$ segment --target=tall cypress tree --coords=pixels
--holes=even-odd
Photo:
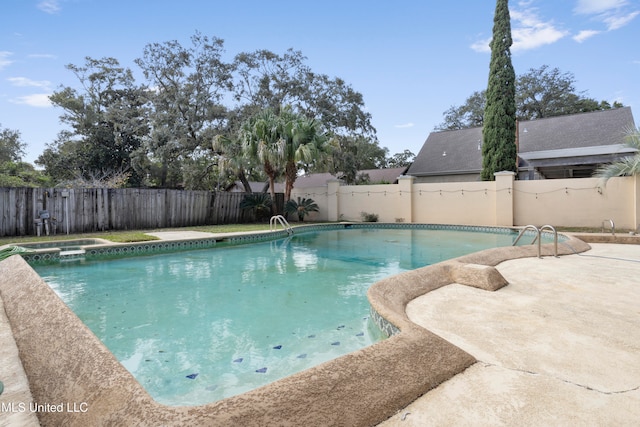
[[[482,180],[494,180],[494,172],[505,171],[516,171],[516,158],[517,152],[515,143],[516,123],[515,82],[515,73],[512,65],[510,49],[512,41],[508,0],[497,0],[494,18],[493,37],[490,45],[491,49],[491,57],[484,117],[482,155],[483,153],[483,169],[481,175]]]

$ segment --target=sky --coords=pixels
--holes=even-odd
[[[19,131],[28,151],[22,160],[32,163],[64,127],[59,121],[62,110],[49,104],[48,95],[63,86],[79,87],[78,79],[65,66],[69,64],[83,66],[86,58],[116,57],[121,66],[131,68],[139,83],[145,82],[133,60],[142,56],[145,45],[176,40],[187,47],[194,32],[224,40],[226,60],[230,61],[238,53],[266,49],[281,54],[290,48],[301,51],[314,72],[341,78],[363,95],[365,107],[371,115],[381,146],[388,148],[390,156],[408,149],[417,154],[431,131],[444,120],[443,113],[452,106],[461,106],[473,92],[486,89],[490,57],[489,43],[492,31],[495,1],[462,0],[456,1],[417,0],[326,0],[320,1],[258,0],[3,0],[0,6],[0,127]],[[545,65],[574,75],[576,91],[599,101],[618,102],[631,107],[636,116],[640,110],[640,0],[513,0],[509,2],[513,40],[512,60],[517,76]]]

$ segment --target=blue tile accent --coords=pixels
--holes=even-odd
[[[373,307],[370,307],[371,319],[378,328],[388,337],[398,334],[400,332],[399,328],[394,325],[385,318],[378,313]]]
[[[87,252],[83,255],[85,259],[146,255],[150,254],[186,250],[210,248],[220,245],[233,245],[281,239],[289,236],[285,230],[235,236],[227,238],[213,238],[179,241],[154,241],[124,244],[101,245],[94,245],[90,244],[82,247]],[[481,232],[502,233],[506,234],[514,232],[515,228],[435,224],[383,223],[340,223],[336,224],[325,224],[303,225],[294,228],[294,234],[323,230],[330,230],[350,228],[363,228],[367,229],[374,228],[411,229],[453,230]],[[51,262],[56,262],[60,260],[59,251],[55,248],[51,248],[51,250],[28,254],[20,254],[28,263]],[[559,241],[564,240],[563,236],[559,234]],[[73,256],[79,258],[83,256]]]

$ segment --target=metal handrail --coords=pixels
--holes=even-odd
[[[556,229],[552,226],[547,224],[539,228],[534,225],[528,225],[523,228],[513,243],[512,246],[516,245],[520,239],[528,229],[533,229],[536,233],[536,234],[531,244],[537,243],[537,250],[538,258],[541,258],[541,234],[543,230],[548,229],[552,231],[554,236],[554,257],[558,257],[558,237]]]
[[[516,238],[511,246],[516,246],[526,231],[531,228],[532,229],[536,232],[536,234],[531,243],[532,244],[534,244],[538,238],[540,234],[540,230],[534,225],[528,224],[530,225],[525,225]]]
[[[275,231],[279,222],[285,230],[286,230],[288,234],[293,234],[293,229],[284,217],[284,216],[280,215],[276,215],[271,217],[270,222],[270,231]]]
[[[548,229],[552,231],[554,236],[554,257],[558,257],[558,235],[556,230],[553,226],[549,225],[544,225],[539,229],[539,233],[542,233],[543,230]]]
[[[608,221],[610,223],[612,235],[615,235],[615,224],[613,220],[611,219],[604,219],[602,223],[602,231],[604,234],[605,230],[605,225]]]

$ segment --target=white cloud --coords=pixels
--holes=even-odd
[[[613,9],[618,9],[628,4],[627,0],[578,0],[576,5],[573,11],[578,14],[598,14],[609,11]]]
[[[592,20],[602,22],[606,27],[607,32],[619,29],[627,25],[640,14],[640,11],[630,11],[628,0],[578,0],[573,13],[580,15],[592,15]]]
[[[631,13],[625,14],[620,14],[609,16],[603,18],[603,22],[606,24],[609,31],[616,30],[625,26],[633,20],[636,16],[640,15],[640,12],[636,11]]]
[[[54,14],[60,11],[61,9],[60,5],[58,0],[41,0],[37,5],[38,9],[39,9],[46,13],[50,14]]]
[[[35,87],[47,89],[51,86],[51,82],[45,80],[43,81],[36,81],[23,77],[13,77],[7,79],[13,86],[24,87]]]
[[[51,103],[49,99],[50,93],[42,93],[40,94],[35,94],[18,97],[11,100],[12,103],[18,104],[25,105],[42,108],[51,107]]]
[[[45,59],[57,59],[57,56],[52,54],[29,54],[28,56],[29,58],[33,58],[40,59],[40,58]]]
[[[13,62],[9,59],[8,59],[12,54],[11,52],[5,51],[0,51],[0,70],[2,70]]]
[[[593,30],[583,30],[573,37],[573,40],[579,43],[581,43],[586,40],[596,35],[601,33],[601,31]]]
[[[543,21],[538,15],[535,9],[516,10],[510,11],[512,22],[512,36],[513,40],[512,51],[527,50],[534,49],[546,45],[554,43],[568,35],[568,32],[557,28],[552,21]]]
[[[401,129],[404,128],[410,128],[415,126],[415,124],[411,122],[408,123],[396,125],[393,127]]]
[[[484,39],[477,41],[470,46],[472,50],[482,53],[490,52],[490,46],[491,38],[487,38],[489,39]]]
[[[526,8],[521,10],[510,9],[511,25],[511,30],[513,42],[511,49],[512,52],[534,49],[545,45],[552,44],[563,38],[569,34],[567,31],[559,29],[554,25],[553,21],[545,21],[539,17],[536,8]],[[480,40],[472,44],[471,48],[478,52],[490,52],[489,44],[492,39],[488,39]],[[526,2],[520,2],[519,6],[525,7],[530,4]]]

